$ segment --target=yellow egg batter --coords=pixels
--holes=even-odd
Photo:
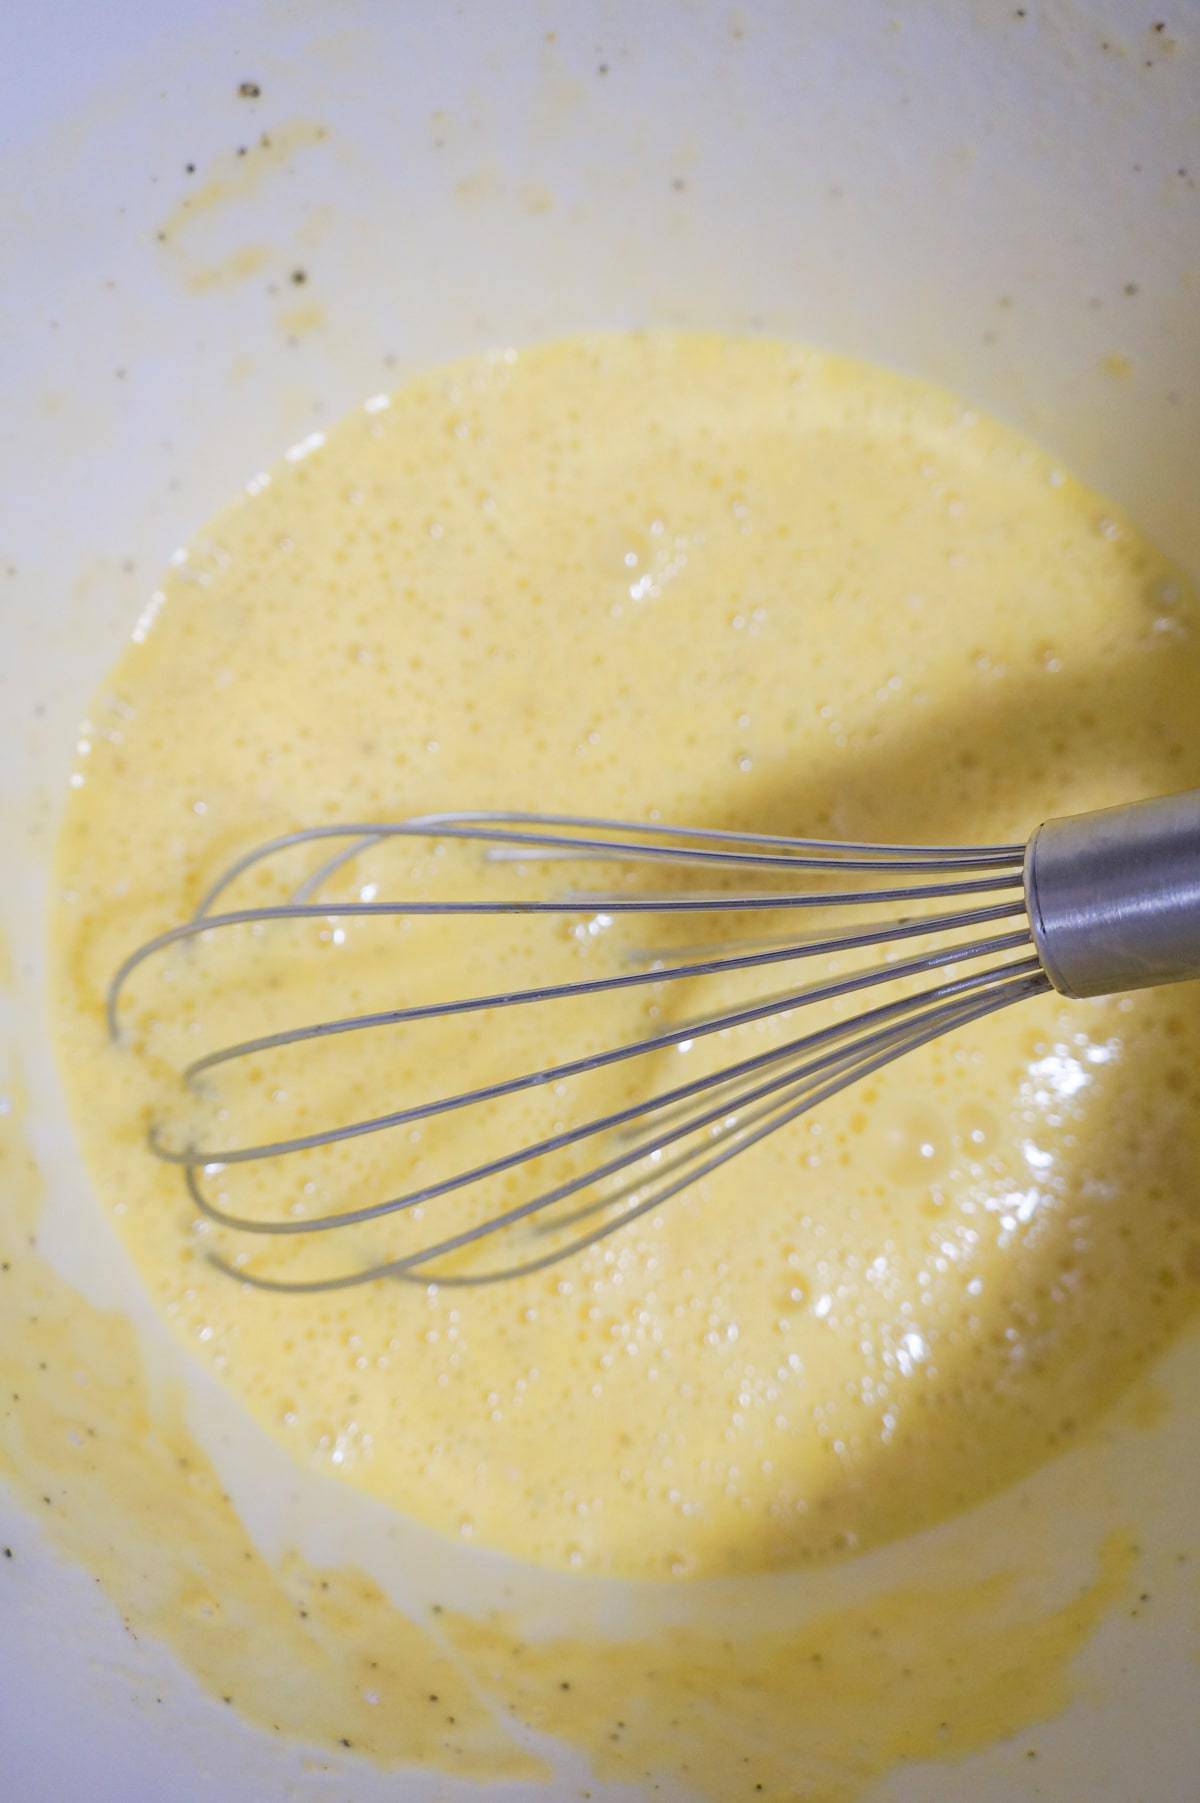
[[[946,842],[1019,842],[1046,815],[1199,784],[1197,609],[1183,582],[1124,520],[1022,439],[922,385],[806,350],[710,337],[590,338],[439,370],[298,446],[177,558],[85,724],[59,861],[55,1028],[87,1160],[161,1309],[296,1458],[336,1472],[450,1534],[560,1567],[646,1576],[724,1573],[824,1559],[907,1533],[986,1496],[1069,1441],[1162,1346],[1193,1306],[1200,1272],[1200,1015],[1189,991],[1086,1004],[1029,1002],[879,1075],[573,1262],[492,1290],[381,1283],[315,1297],[262,1294],[214,1270],[210,1250],[260,1276],[312,1278],[397,1256],[530,1191],[519,1171],[477,1194],[336,1234],[260,1239],[198,1221],[178,1173],[145,1151],[146,1127],[217,1150],[321,1129],[608,1044],[772,986],[770,977],[446,1024],[378,1030],[230,1065],[189,1098],[176,1073],[211,1047],[312,1019],[613,970],[647,930],[619,922],[337,920],[231,930],[148,963],[129,987],[122,1045],[105,1042],[103,984],[134,944],[187,915],[226,862],[258,840],[303,825],[469,807],[539,808],[781,833]],[[235,1213],[290,1221],[379,1200],[707,1066],[687,1047],[593,1078],[584,1095],[547,1093],[205,1178],[211,1198]],[[555,893],[554,867],[494,868],[463,848],[406,840],[366,853],[332,881],[341,899]],[[248,906],[283,896],[312,857],[257,871],[226,898]],[[720,1048],[725,1062],[764,1042],[747,1028]],[[689,930],[668,923],[655,942],[680,947]]]
[[[0,1400],[0,1476],[32,1518],[17,1544],[0,1547],[4,1596],[40,1591],[25,1550],[43,1535],[100,1581],[140,1648],[162,1640],[221,1706],[302,1747],[305,1771],[327,1774],[347,1797],[362,1793],[360,1762],[432,1766],[462,1778],[520,1783],[530,1795],[558,1762],[556,1741],[583,1751],[596,1777],[727,1803],[850,1803],[901,1761],[952,1760],[1019,1732],[1010,1757],[1038,1788],[1041,1734],[1023,1733],[1062,1711],[1077,1686],[1072,1663],[1097,1626],[1149,1585],[1196,1591],[1187,1551],[1157,1561],[1140,1554],[1129,1530],[1080,1509],[1080,1466],[1069,1460],[1042,1475],[1038,1506],[1068,1531],[1030,1536],[1021,1499],[955,1549],[952,1535],[932,1535],[896,1576],[847,1591],[842,1571],[673,1589],[684,1613],[664,1620],[662,1585],[612,1587],[571,1580],[547,1619],[543,1598],[494,1615],[495,1587],[473,1574],[471,1613],[425,1599],[425,1608],[399,1607],[352,1534],[340,1533],[335,1560],[266,1555],[242,1522],[211,1459],[156,1382],[128,1319],[95,1307],[63,1280],[38,1247],[44,1221],[37,1165],[24,1136],[26,1106],[18,1071],[3,1070],[7,1111],[0,1111]],[[141,1669],[141,1659],[120,1669],[126,1696],[188,1729],[197,1706],[183,1679]],[[1177,1485],[1145,1439],[1113,1446],[1122,1466],[1136,1461],[1145,1487]],[[615,1588],[643,1599],[621,1631],[598,1602]],[[1108,1487],[1097,1439],[1084,1453],[1089,1489]],[[1138,1416],[1158,1393],[1144,1384],[1133,1387]],[[556,1794],[587,1795],[573,1774]],[[281,1748],[281,1772],[298,1750]]]

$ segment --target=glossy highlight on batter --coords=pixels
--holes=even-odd
[[[571,1265],[489,1292],[379,1285],[313,1300],[257,1294],[212,1270],[209,1249],[262,1273],[320,1274],[389,1253],[418,1222],[253,1243],[197,1221],[177,1176],[144,1151],[150,1120],[219,1145],[347,1117],[544,1059],[545,1021],[506,1021],[504,1035],[388,1032],[274,1059],[182,1098],[176,1073],[197,1051],[291,1021],[607,967],[621,930],[599,917],[493,931],[337,922],[235,935],[165,960],[132,993],[126,1044],[106,1044],[99,998],[111,970],[136,942],[187,914],[221,867],[251,843],[297,826],[468,807],[531,807],[782,833],[969,843],[1021,841],[1041,817],[1200,783],[1192,720],[1200,676],[1194,597],[1130,524],[1021,439],[937,391],[844,360],[767,342],[656,336],[582,339],[437,370],[298,446],[177,557],[85,725],[59,861],[56,1032],[89,1164],[162,1310],[295,1457],[341,1475],[449,1534],[576,1571],[676,1578],[818,1562],[914,1531],[991,1493],[1071,1441],[1191,1312],[1197,1288],[1200,1015],[1189,991],[1083,1005],[1045,998],[973,1027],[843,1097]],[[292,1220],[381,1196],[552,1124],[570,1099],[540,1094],[484,1117],[360,1141],[307,1168],[214,1173],[230,1207]],[[347,866],[338,893],[467,894],[481,873],[452,847],[410,843]],[[655,992],[559,1017],[552,1049],[606,1043],[686,1004]],[[588,1101],[616,1107],[640,1079],[625,1069],[596,1082]]]

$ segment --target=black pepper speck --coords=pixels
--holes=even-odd
[[[252,80],[243,80],[239,85],[237,91],[238,97],[248,99],[256,99],[260,97],[262,91],[259,83]]]

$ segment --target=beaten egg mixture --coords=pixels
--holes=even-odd
[[[853,362],[765,341],[656,336],[582,339],[437,370],[298,445],[176,558],[84,723],[59,857],[54,1024],[88,1166],[150,1290],[178,1330],[287,1449],[451,1535],[553,1566],[605,1574],[691,1577],[820,1561],[912,1532],[993,1492],[1070,1441],[1160,1349],[1192,1306],[1200,1263],[1200,1012],[1183,990],[1078,1005],[1045,996],[964,1030],[832,1101],[579,1258],[493,1289],[380,1282],[306,1297],[258,1292],[214,1268],[211,1251],[251,1276],[306,1281],[394,1258],[531,1192],[526,1173],[353,1230],[262,1238],[205,1222],[145,1136],[218,1151],[331,1127],[602,1047],[779,986],[778,974],[470,1019],[375,1030],[229,1064],[186,1093],[179,1069],[213,1047],[305,1021],[526,984],[611,974],[648,933],[590,906],[555,921],[338,918],[334,900],[560,893],[554,865],[489,865],[473,850],[431,838],[371,848],[330,878],[328,918],[225,930],[145,964],[124,997],[121,1044],[106,1041],[102,989],[133,945],[188,915],[225,864],[256,842],[305,824],[386,820],[451,808],[529,808],[799,835],[954,843],[1020,843],[1043,817],[1200,783],[1194,598],[1132,526],[1024,440],[938,391]],[[392,1196],[766,1043],[750,1028],[600,1073],[581,1096],[561,1086],[260,1165],[209,1159],[204,1191],[229,1213],[291,1223]],[[252,871],[225,899],[231,907],[280,900],[321,860],[290,854]],[[649,928],[668,952],[696,940],[695,922]],[[594,863],[578,879],[590,891],[619,880]]]

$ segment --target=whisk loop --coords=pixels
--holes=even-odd
[[[224,1067],[299,1045],[392,1027],[478,1015],[501,1027],[510,1010],[780,968],[862,951],[880,954],[861,966],[688,1018],[615,1045],[314,1131],[248,1145],[209,1148],[152,1126],[149,1146],[158,1157],[179,1167],[195,1209],[217,1226],[262,1240],[365,1226],[444,1200],[606,1135],[616,1148],[579,1172],[408,1253],[329,1276],[300,1279],[255,1272],[212,1252],[213,1263],[259,1289],[308,1294],[385,1279],[465,1288],[540,1272],[607,1238],[849,1086],[922,1046],[1051,987],[1027,915],[1024,845],[963,847],[796,838],[576,816],[460,811],[398,821],[322,825],[280,835],[240,855],[208,888],[192,917],[134,949],[114,974],[105,999],[110,1034],[118,1040],[125,987],[144,963],[174,946],[237,926],[312,920],[598,915],[607,924],[629,915],[729,917],[768,914],[796,929],[716,945],[705,939],[630,955],[616,971],[571,981],[498,989],[292,1025],[204,1051],[182,1072],[187,1086],[202,1086]],[[391,1197],[324,1214],[269,1220],[238,1213],[211,1199],[206,1187],[226,1169],[331,1147],[473,1108],[874,990],[885,983],[903,988],[896,997],[549,1133]],[[656,867],[679,878],[672,890],[401,900],[320,898],[335,875],[393,839],[477,849],[484,862],[552,870],[569,859],[643,874]],[[285,900],[259,906],[223,906],[230,888],[260,867],[310,848],[324,855]],[[458,1254],[525,1226],[546,1249],[484,1268],[463,1267]],[[756,886],[700,890],[687,883],[705,879]],[[813,927],[813,909],[829,912],[831,922]]]

